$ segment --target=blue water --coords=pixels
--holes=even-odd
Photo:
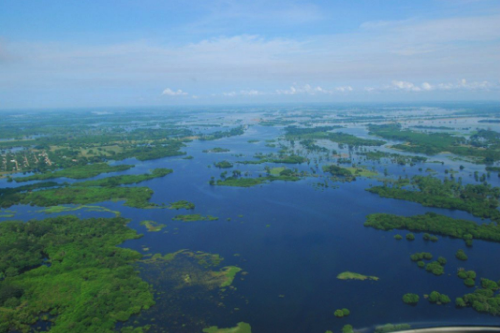
[[[211,325],[230,327],[241,321],[250,323],[254,332],[324,332],[329,329],[339,333],[342,326],[349,323],[357,329],[387,323],[410,323],[416,326],[455,324],[500,324],[500,318],[478,313],[469,308],[458,310],[452,305],[432,305],[421,296],[435,290],[447,294],[452,299],[472,291],[455,275],[459,268],[473,269],[482,277],[498,280],[500,276],[498,254],[500,244],[474,240],[473,248],[467,248],[462,240],[440,237],[436,243],[422,241],[422,234],[416,234],[416,241],[396,240],[392,237],[397,233],[405,235],[405,231],[384,232],[362,226],[368,214],[382,212],[408,216],[431,211],[453,217],[485,222],[464,212],[424,207],[415,203],[383,198],[365,191],[369,186],[379,184],[376,180],[359,178],[355,181],[321,190],[312,185],[325,179],[320,168],[317,178],[308,178],[295,182],[275,182],[250,188],[209,186],[210,176],[217,177],[223,171],[214,167],[212,163],[223,160],[234,161],[252,159],[255,153],[277,152],[279,148],[264,147],[267,139],[275,139],[283,132],[279,128],[252,126],[244,135],[215,141],[193,141],[183,150],[195,159],[185,161],[182,156],[142,162],[132,159],[118,162],[125,164],[136,164],[134,168],[117,174],[139,174],[158,167],[172,168],[175,172],[163,178],[143,182],[138,185],[150,187],[155,192],[151,201],[160,204],[184,199],[196,203],[195,211],[156,209],[142,210],[123,206],[121,202],[103,202],[101,206],[120,211],[122,216],[131,219],[129,226],[144,234],[143,238],[125,242],[123,246],[145,253],[168,253],[183,249],[220,254],[224,258],[223,265],[238,265],[249,275],[238,275],[233,284],[236,289],[223,301],[225,308],[199,309],[194,305],[193,312],[199,311]],[[448,167],[458,170],[459,163],[467,167],[454,177],[462,176],[465,182],[475,182],[470,175],[476,165],[451,161],[445,156],[439,156],[446,164],[418,164],[412,167],[367,161],[361,164],[375,167],[380,173],[387,167],[390,176],[425,174],[417,169],[433,168],[441,178]],[[435,257],[442,256],[448,259],[443,276],[437,277],[420,268],[408,258],[413,252],[430,251]],[[16,212],[15,218],[23,220],[57,215],[40,213],[38,207],[16,206],[9,209]],[[171,220],[175,215],[189,213],[218,216],[220,220],[185,223]],[[154,308],[138,317],[141,322],[148,322],[155,316],[155,325],[166,330],[179,325],[160,318]],[[342,281],[335,277],[345,270],[379,277],[380,281]],[[139,223],[144,220],[151,220],[168,225],[161,232],[149,233]],[[416,307],[405,305],[400,298],[407,292],[417,293],[422,297]],[[264,172],[265,165],[238,165],[233,168],[256,175]],[[82,217],[113,216],[109,213],[77,211],[73,213]],[[334,317],[333,312],[339,308],[350,308],[351,316],[340,319]],[[454,253],[463,248],[470,259],[465,262],[457,260]],[[205,153],[201,151],[216,147],[229,148],[228,153]],[[371,137],[359,127],[348,131],[364,137]],[[309,171],[313,164],[290,167]],[[20,186],[1,180],[0,186]],[[145,269],[140,272],[147,281],[149,272]],[[498,180],[495,174],[490,182],[497,186]],[[166,307],[159,296],[158,307]],[[259,139],[259,143],[247,143],[252,139]],[[106,174],[95,178],[111,176]]]

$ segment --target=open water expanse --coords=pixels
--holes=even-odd
[[[190,160],[174,157],[142,162],[133,159],[122,161],[118,164],[135,164],[135,168],[115,174],[140,174],[156,168],[172,168],[175,172],[165,177],[143,182],[138,185],[150,187],[154,193],[151,201],[158,204],[187,199],[197,207],[189,212],[164,209],[137,209],[123,206],[121,202],[103,202],[98,205],[117,211],[131,220],[129,226],[144,234],[142,238],[126,242],[122,245],[145,254],[169,253],[184,249],[218,254],[224,258],[223,265],[240,266],[246,274],[236,276],[231,291],[212,308],[207,308],[205,299],[181,298],[177,307],[183,311],[187,307],[210,325],[229,328],[242,321],[252,324],[252,332],[262,333],[281,332],[339,332],[344,324],[350,324],[359,329],[385,323],[410,323],[413,327],[455,324],[477,324],[500,325],[500,318],[477,312],[470,308],[455,309],[454,299],[472,291],[456,275],[458,268],[474,269],[478,276],[497,281],[500,277],[500,244],[476,240],[472,248],[467,248],[463,240],[440,237],[438,242],[426,242],[418,232],[415,241],[395,240],[394,234],[406,235],[406,231],[381,231],[363,226],[367,215],[381,212],[408,216],[430,212],[482,222],[466,212],[424,207],[417,203],[383,198],[364,190],[370,186],[380,184],[377,180],[358,177],[355,182],[331,184],[328,188],[316,186],[326,175],[319,167],[316,177],[308,177],[296,182],[277,181],[249,188],[212,186],[208,183],[211,176],[217,177],[223,171],[214,167],[213,162],[224,161],[252,160],[255,153],[277,152],[279,148],[265,147],[265,140],[277,138],[283,132],[280,127],[251,126],[244,135],[212,141],[192,141],[182,150],[195,158]],[[474,170],[484,171],[484,166],[450,160],[445,154],[428,159],[446,163],[419,163],[414,166],[386,165],[368,161],[362,164],[375,167],[380,174],[385,167],[391,177],[425,174],[417,168],[432,168],[440,178],[446,168],[458,169],[459,163],[466,167],[454,177],[463,177],[464,183],[473,182],[471,174]],[[173,307],[168,297],[168,287],[144,266],[140,275],[156,288],[157,305],[134,319],[142,323],[154,323],[159,331],[180,326],[173,323],[171,314]],[[408,256],[422,250],[448,259],[443,276],[435,276],[418,267]],[[449,305],[435,305],[422,298],[416,307],[404,304],[401,299],[404,293],[428,294],[435,289],[453,299]],[[41,213],[39,208],[27,206],[14,206],[15,219],[45,218],[59,215]],[[217,216],[217,221],[184,222],[171,220],[176,215],[189,213]],[[380,277],[378,281],[338,280],[337,275],[345,270]],[[148,232],[139,222],[150,219],[167,226],[159,232]],[[256,175],[263,172],[264,165],[235,165],[236,169]],[[370,138],[363,126],[341,131]],[[332,314],[338,308],[348,308],[352,313],[346,318],[337,318]],[[113,216],[109,213],[76,211],[80,217]],[[463,248],[470,259],[464,262],[455,258],[455,251]],[[201,151],[216,147],[231,149],[226,153],[205,153]],[[314,163],[288,167],[310,171]],[[496,187],[499,182],[495,173],[489,182]],[[13,186],[2,179],[0,187]],[[214,291],[207,299],[220,297]],[[94,178],[103,178],[114,174],[105,174]],[[247,143],[251,139],[261,140],[256,143]]]

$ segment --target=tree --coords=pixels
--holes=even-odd
[[[340,309],[339,309],[335,311],[334,314],[336,317],[340,318],[344,317],[344,314],[342,310]]]
[[[473,287],[475,285],[475,281],[473,279],[469,278],[468,278],[464,280],[464,284],[468,287]]]
[[[461,249],[457,251],[455,257],[456,255],[456,258],[460,260],[465,261],[469,258],[468,257],[463,250],[461,250]]]
[[[406,239],[410,241],[412,241],[416,238],[415,237],[413,233],[409,233],[406,235]]]
[[[448,262],[447,261],[444,257],[440,256],[439,258],[438,256],[437,262],[438,260],[439,264],[444,265]]]
[[[415,294],[410,293],[406,293],[408,294],[403,295],[402,299],[404,303],[412,305],[416,305],[417,304],[419,300],[419,296]]]
[[[342,329],[342,333],[353,333],[354,331],[352,325],[346,324],[348,325],[344,325]]]
[[[342,311],[344,315],[345,316],[346,316],[350,315],[350,311],[346,308],[343,308]]]
[[[443,304],[447,304],[451,302],[451,300],[447,295],[441,294],[439,298],[439,302]]]
[[[457,299],[456,297],[455,303],[456,307],[463,308],[461,307],[466,307],[466,304],[463,298],[459,297]]]
[[[403,238],[401,235],[397,234],[394,236],[394,239],[398,240],[402,240]]]
[[[441,294],[440,293],[436,291],[432,291],[429,296],[428,298],[429,302],[434,303],[435,303],[439,302]]]

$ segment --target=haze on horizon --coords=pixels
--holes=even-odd
[[[437,101],[500,101],[500,2],[495,0],[351,1],[220,1],[216,0],[198,1],[111,1],[87,2],[68,0],[33,1],[0,1],[0,109],[117,106],[152,106],[290,102]]]

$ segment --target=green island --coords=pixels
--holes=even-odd
[[[451,302],[451,300],[447,295],[443,294],[440,293],[436,291],[432,291],[428,296],[428,298],[427,298],[430,303],[438,304],[439,305],[443,304],[447,304]]]
[[[113,214],[117,217],[120,216],[120,212],[118,211],[113,210],[100,206],[85,205],[81,205],[81,206],[72,207],[64,206],[53,206],[40,210],[43,212],[49,214],[54,213],[71,212],[81,210],[97,212],[108,212]]]
[[[180,209],[184,209],[191,210],[195,208],[195,204],[191,202],[185,200],[181,200],[179,201],[173,202],[169,204],[167,208],[169,209],[173,209],[177,210]]]
[[[415,294],[411,293],[406,293],[408,294],[404,294],[402,298],[403,302],[410,305],[415,305],[417,304],[419,300],[419,296]]]
[[[157,223],[158,222],[147,220],[140,222],[140,225],[144,226],[147,228],[148,232],[158,232],[162,230],[162,229],[166,227],[166,225]]]
[[[64,185],[62,187],[32,191],[36,189],[61,185],[53,182],[41,183],[13,188],[9,188],[0,190],[0,206],[5,207],[9,207],[16,204],[28,204],[41,207],[45,207],[69,204],[86,205],[99,202],[111,200],[116,201],[125,200],[125,205],[137,208],[152,208],[158,206],[148,202],[154,192],[146,187],[122,187],[119,185],[133,184],[147,180],[162,177],[171,173],[172,169],[154,169],[151,174],[114,176],[97,180],[78,182],[71,185]]]
[[[482,277],[481,282],[481,288],[475,289],[473,293],[465,294],[464,296],[456,298],[455,304],[458,308],[469,307],[480,313],[488,313],[495,316],[500,315],[500,296],[497,292],[499,288],[499,283],[500,281],[496,282]]]
[[[500,221],[500,211],[496,210],[499,205],[500,193],[500,188],[494,187],[488,184],[474,184],[463,185],[456,181],[446,179],[442,181],[431,176],[414,176],[411,181],[412,186],[418,188],[417,190],[404,189],[398,186],[374,186],[365,190],[383,197],[416,202],[429,207],[433,207],[462,210],[470,213],[475,216],[483,218],[490,218],[495,221]]]
[[[301,179],[289,169],[284,169],[279,171],[279,176],[275,176],[270,173],[270,174],[266,176],[262,176],[254,178],[250,177],[244,177],[234,176],[211,182],[212,185],[222,186],[245,187],[250,187],[258,185],[265,183],[276,181],[297,181]],[[277,168],[274,173],[278,172]]]
[[[359,280],[363,281],[364,280],[371,280],[378,281],[379,279],[378,277],[374,276],[370,276],[364,275],[357,273],[347,271],[339,274],[338,274],[337,278],[343,280]]]
[[[204,328],[202,332],[207,333],[251,333],[251,326],[248,324],[243,322],[239,322],[236,327],[230,328],[219,328],[216,326],[212,326],[208,328]]]
[[[162,168],[158,168],[153,170],[152,170],[150,174],[132,175],[125,175],[109,177],[101,179],[81,182],[75,183],[74,186],[95,186],[110,187],[122,185],[126,185],[135,184],[149,180],[163,177],[172,173],[173,171],[172,169]]]
[[[465,261],[469,258],[468,257],[463,250],[460,249],[456,252],[455,257],[458,259],[462,261]]]
[[[350,315],[350,310],[347,309],[347,308],[343,308],[341,309],[337,309],[334,313],[335,317],[340,318],[342,318]]]
[[[18,177],[13,179],[17,182],[23,182],[37,180],[43,180],[59,178],[63,177],[67,178],[76,179],[80,179],[91,178],[99,175],[103,173],[107,173],[125,171],[135,166],[131,165],[121,165],[111,166],[106,163],[97,163],[93,164],[90,164],[78,166],[75,166],[52,172],[49,172],[31,175],[26,177]]]
[[[208,215],[206,217],[199,214],[186,214],[184,215],[177,215],[171,219],[174,220],[186,222],[203,221],[213,221],[218,220],[218,217],[216,217]]]
[[[138,252],[117,246],[125,241],[139,237],[135,231],[127,227],[128,220],[121,218],[97,218],[81,220],[73,216],[64,216],[42,220],[31,220],[27,222],[9,221],[0,223],[0,332],[12,330],[27,332],[31,331],[31,326],[39,320],[47,322],[51,327],[51,332],[113,332],[117,322],[127,321],[130,316],[150,307],[155,304],[148,284],[140,279],[137,272],[131,264],[142,257]]]
[[[419,232],[427,232],[465,240],[468,244],[472,244],[473,239],[485,240],[495,242],[500,242],[500,227],[495,223],[489,223],[478,224],[472,221],[460,219],[456,219],[446,216],[430,212],[425,214],[407,217],[383,213],[377,213],[368,215],[364,226],[387,231],[395,229],[404,229]]]
[[[218,168],[232,168],[233,166],[233,164],[225,160],[223,161],[219,161],[221,162],[214,163],[214,166]]]

